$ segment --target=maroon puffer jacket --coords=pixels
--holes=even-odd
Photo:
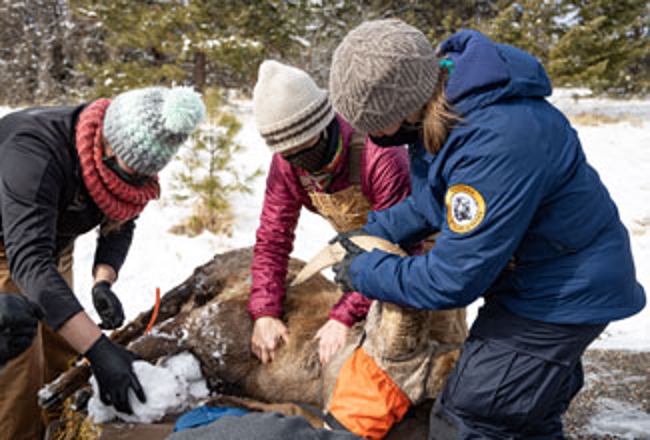
[[[289,256],[293,249],[294,233],[302,206],[313,212],[317,212],[311,202],[309,195],[300,182],[300,176],[308,173],[292,166],[279,155],[274,154],[268,175],[263,208],[257,233],[252,266],[252,284],[248,310],[253,319],[265,316],[281,317],[282,303],[285,291],[284,287]],[[371,203],[373,210],[383,210],[403,200],[410,192],[409,162],[406,148],[380,148],[367,139],[361,158],[360,184],[362,192]],[[344,294],[332,310],[329,317],[350,326],[366,316],[371,301],[356,292]],[[352,133],[352,127],[337,115],[346,156],[336,171],[328,191],[334,193],[349,187],[347,154]]]

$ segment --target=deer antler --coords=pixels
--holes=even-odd
[[[308,262],[306,266],[301,270],[291,284],[292,287],[302,283],[317,273],[339,262],[344,258],[346,251],[341,243],[337,242],[327,246]],[[347,238],[352,242],[366,251],[370,251],[374,249],[379,249],[391,253],[403,256],[407,255],[400,247],[393,243],[384,239],[375,236],[365,235],[358,235]]]

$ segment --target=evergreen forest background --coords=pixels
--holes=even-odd
[[[265,58],[273,58],[304,68],[312,74],[320,85],[326,86],[331,54],[346,33],[365,19],[398,17],[423,30],[435,45],[460,28],[476,28],[499,42],[513,44],[532,53],[543,62],[556,86],[587,87],[595,93],[620,96],[647,95],[650,88],[650,3],[642,0],[483,0],[475,1],[407,0],[395,1],[356,0],[70,0],[0,0],[0,104],[12,106],[73,103],[102,96],[111,96],[130,88],[154,85],[188,85],[204,93],[208,89],[250,91],[255,82],[258,64]]]

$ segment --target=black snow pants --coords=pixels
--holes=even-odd
[[[482,307],[465,343],[460,358],[432,412],[430,434],[430,440],[453,437],[463,439],[564,439],[561,417],[584,383],[581,357],[588,346],[605,328],[607,324],[589,325],[565,325],[545,323],[516,316],[493,300]]]

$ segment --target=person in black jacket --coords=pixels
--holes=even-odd
[[[76,107],[47,107],[31,108],[9,114],[0,119],[0,292],[24,294],[43,312],[43,319],[31,345],[25,352],[8,361],[0,377],[0,440],[42,438],[43,426],[35,392],[65,369],[77,353],[83,354],[89,361],[98,382],[102,401],[125,413],[131,412],[128,396],[131,389],[142,402],[146,398],[131,365],[136,355],[110,341],[100,330],[120,327],[124,319],[121,303],[111,288],[128,253],[137,217],[149,201],[159,196],[158,172],[170,161],[180,146],[203,119],[205,109],[199,95],[187,88],[170,89],[157,87],[130,91],[119,95],[113,100],[101,99]],[[102,321],[99,327],[90,319],[73,293],[71,272],[73,243],[76,237],[97,227],[100,231],[93,268],[93,302]]]

